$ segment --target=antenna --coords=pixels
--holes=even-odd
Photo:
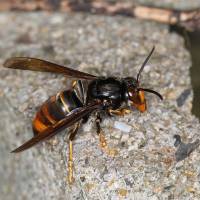
[[[136,80],[138,84],[139,80],[141,73],[143,70],[145,66],[149,60],[155,49],[155,47],[154,45],[151,51],[143,63],[137,75],[137,79]]]
[[[145,88],[138,88],[138,91],[144,91],[155,94],[156,95],[162,100],[163,100],[163,98],[161,94],[153,90]]]

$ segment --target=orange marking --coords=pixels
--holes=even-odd
[[[54,119],[52,117],[49,113],[48,109],[48,105],[47,104],[50,104],[48,103],[46,104],[44,105],[43,105],[41,109],[44,115],[44,117],[45,117],[53,124],[55,124],[57,121]]]
[[[139,91],[138,95],[140,99],[140,101],[142,104],[145,103],[145,98],[144,91]]]
[[[132,102],[132,105],[136,107],[140,112],[145,112],[146,110],[146,103],[144,91],[139,91],[138,94],[138,98],[139,102],[137,103]]]
[[[132,106],[133,106],[141,112],[145,112],[147,108],[146,107],[146,102],[142,104],[137,104],[132,102]]]
[[[141,105],[138,105],[138,110],[142,112],[145,112],[146,110],[146,104],[145,103]]]
[[[37,115],[33,122],[34,129],[39,133],[43,132],[47,127],[47,126],[40,121],[37,117]]]

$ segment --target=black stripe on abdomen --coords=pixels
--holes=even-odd
[[[79,107],[82,107],[83,105],[82,103],[76,95],[74,91],[68,90],[64,91],[59,94],[58,100],[60,104],[61,103],[62,110],[67,114],[73,110]]]

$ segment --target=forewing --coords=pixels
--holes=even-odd
[[[14,57],[6,60],[4,64],[4,67],[9,68],[25,70],[39,71],[43,72],[47,72],[60,73],[66,75],[66,76],[80,79],[84,79],[91,80],[96,79],[96,76],[76,70],[69,68],[53,63],[35,58],[23,57]]]
[[[93,111],[99,108],[100,108],[101,105],[98,103],[94,103],[94,104],[83,107],[78,109],[71,114],[67,116],[62,120],[55,124],[54,126],[50,127],[47,129],[42,133],[33,137],[33,138],[26,142],[22,145],[16,149],[11,152],[15,153],[20,152],[25,150],[44,140],[49,138],[55,135],[60,131],[72,125],[81,119],[85,116],[89,114]]]

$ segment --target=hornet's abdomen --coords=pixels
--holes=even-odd
[[[66,90],[59,93],[58,94],[51,97],[41,106],[38,112],[37,112],[32,125],[34,134],[40,134],[46,130],[47,128],[52,126],[61,120],[73,110],[79,107],[83,106],[82,102],[80,101],[75,92],[70,90]]]

